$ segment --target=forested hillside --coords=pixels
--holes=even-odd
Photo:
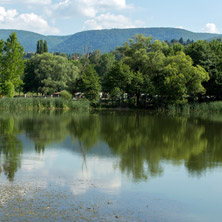
[[[26,31],[10,30],[0,30],[0,39],[6,40],[9,35],[13,32],[17,33],[18,40],[24,47],[25,52],[36,52],[36,42],[41,39],[48,41],[48,47],[50,52],[60,52],[69,54],[76,53],[84,53],[84,49],[92,51],[96,50],[100,50],[104,53],[113,50],[118,46],[122,46],[124,42],[129,41],[127,40],[136,34],[143,34],[147,36],[151,35],[154,39],[171,41],[173,39],[179,40],[182,37],[185,41],[189,39],[194,41],[201,40],[205,40],[218,38],[222,37],[222,35],[205,33],[194,33],[183,29],[173,28],[138,28],[134,29],[120,29],[102,30],[86,31],[67,36],[46,36],[31,32]]]

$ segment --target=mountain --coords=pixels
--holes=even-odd
[[[56,47],[68,38],[70,37],[68,36],[46,36],[32,32],[19,30],[6,30],[0,29],[0,39],[7,40],[7,39],[12,32],[16,32],[17,33],[18,41],[19,41],[21,45],[23,45],[25,52],[35,52],[36,50],[37,41],[41,39],[47,40],[49,50],[50,48],[52,52],[53,51],[52,49]]]
[[[69,54],[76,53],[84,53],[84,47],[92,51],[98,49],[103,52],[108,52],[114,49],[118,46],[122,46],[124,42],[128,41],[133,35],[138,34],[143,34],[147,36],[151,35],[155,39],[161,40],[162,41],[167,40],[169,41],[173,39],[179,40],[182,36],[185,41],[188,39],[196,41],[199,40],[210,40],[218,38],[222,38],[222,35],[217,34],[203,33],[196,33],[182,29],[176,28],[135,28],[131,29],[113,29],[85,31],[77,33],[72,35],[64,36],[46,36],[42,35],[32,32],[17,30],[0,30],[0,39],[6,40],[12,32],[16,32],[18,37],[19,42],[23,45],[26,52],[36,52],[36,44],[38,40],[42,39],[48,41],[48,47],[50,52],[61,52]]]

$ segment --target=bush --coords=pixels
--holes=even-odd
[[[60,94],[61,98],[65,99],[69,100],[67,99],[72,99],[72,96],[68,91],[64,90],[60,92]]]

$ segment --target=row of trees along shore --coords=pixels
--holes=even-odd
[[[51,95],[56,92],[67,91],[73,95],[77,92],[84,93],[84,97],[96,104],[100,101],[113,101],[112,105],[116,104],[123,105],[145,106],[149,104],[160,106],[164,106],[170,104],[184,104],[190,102],[207,100],[221,100],[222,96],[222,41],[220,40],[189,42],[182,45],[183,41],[162,42],[139,34],[134,36],[122,46],[116,48],[113,52],[103,54],[98,50],[83,55],[77,54],[70,56],[60,53],[48,53],[48,49],[47,42],[38,41],[37,46],[37,52],[28,59],[24,57],[24,50],[17,40],[16,33],[12,33],[6,41],[0,40],[0,95],[6,97],[13,97],[16,92],[31,93],[35,93],[39,95]],[[102,91],[106,99],[98,98]]]

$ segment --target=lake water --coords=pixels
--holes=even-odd
[[[158,115],[152,115],[144,111],[137,112],[129,111],[109,111],[92,114],[84,113],[17,113],[11,114],[1,113],[0,118],[0,221],[115,221],[186,222],[222,222],[222,114],[206,115],[195,117],[178,117]]]

